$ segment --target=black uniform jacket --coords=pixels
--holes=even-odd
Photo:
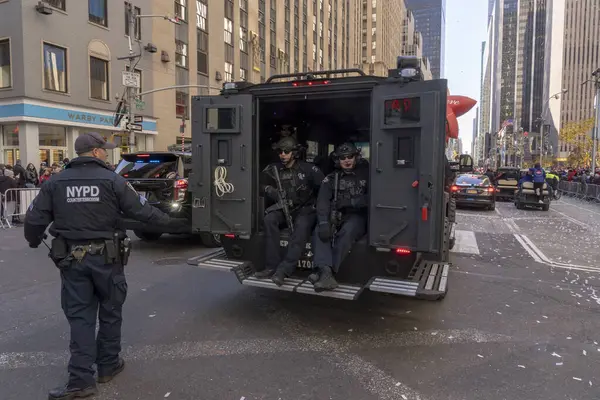
[[[68,240],[111,240],[118,227],[118,223],[122,215],[144,222],[166,225],[172,222],[168,216],[147,203],[124,178],[110,170],[102,160],[91,157],[79,157],[72,160],[64,171],[53,176],[41,186],[41,190],[31,204],[26,214],[24,232],[26,240],[32,244],[39,244],[46,227],[53,222],[50,232],[53,236],[61,236]]]

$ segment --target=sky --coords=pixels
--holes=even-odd
[[[448,86],[451,94],[468,96],[480,102],[481,52],[481,46],[487,35],[488,0],[446,0],[445,66],[444,71],[444,78],[448,80]],[[473,120],[476,115],[476,111],[479,103],[468,113],[459,118],[459,136],[462,140],[463,146],[463,152],[471,152],[471,147],[473,128]]]

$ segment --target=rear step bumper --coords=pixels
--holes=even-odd
[[[233,272],[241,284],[251,286],[298,293],[349,300],[356,300],[365,289],[375,292],[386,293],[428,300],[440,300],[446,295],[447,289],[448,275],[450,267],[450,263],[438,263],[427,261],[422,261],[412,269],[408,279],[398,279],[387,277],[373,277],[365,286],[357,285],[341,284],[334,290],[330,291],[316,292],[312,284],[307,279],[294,277],[286,278],[282,286],[278,286],[269,279],[258,279],[253,276],[254,270],[249,261],[227,259],[223,249],[217,249],[201,256],[189,259],[187,263],[204,269]]]

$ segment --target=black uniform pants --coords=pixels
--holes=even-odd
[[[82,388],[95,385],[93,365],[96,362],[99,376],[111,375],[118,364],[118,356],[121,350],[122,307],[125,301],[127,293],[127,285],[122,265],[105,264],[105,255],[87,255],[80,262],[72,261],[70,268],[61,271],[62,288],[61,293],[61,304],[66,317],[69,323],[71,332],[70,347],[71,356],[68,367],[70,386]],[[96,337],[96,317],[99,322],[99,329]]]
[[[311,207],[306,207],[299,210],[294,217],[294,231],[289,238],[285,255],[282,260],[280,249],[280,231],[282,226],[285,226],[286,222],[283,211],[279,210],[272,211],[265,215],[264,220],[265,242],[265,268],[281,270],[289,277],[295,271],[297,264],[306,248],[306,244],[310,239],[313,228],[316,222],[316,211]]]
[[[319,238],[317,229],[315,231],[313,244],[314,258],[314,264],[315,268],[320,269],[326,266],[331,267],[334,273],[338,272],[340,266],[344,259],[350,252],[354,243],[366,234],[367,225],[367,219],[365,215],[361,214],[350,214],[344,217],[344,221],[336,235],[335,240],[335,244],[333,248],[330,241],[324,242]]]

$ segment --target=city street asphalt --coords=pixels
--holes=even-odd
[[[550,211],[518,210],[510,203],[498,203],[495,211],[458,210],[457,243],[450,256],[453,264],[447,297],[439,303],[367,293],[353,302],[241,286],[232,274],[203,270],[186,264],[186,260],[205,251],[194,238],[166,237],[152,244],[134,240],[134,252],[127,267],[129,291],[124,310],[123,354],[127,362],[124,372],[108,384],[99,386],[97,399],[266,400],[334,399],[339,400],[539,400],[598,400],[600,394],[600,207],[568,198],[552,203]],[[65,382],[69,331],[60,306],[60,279],[44,248],[29,249],[19,227],[0,231],[0,400],[46,399],[48,389]]]

